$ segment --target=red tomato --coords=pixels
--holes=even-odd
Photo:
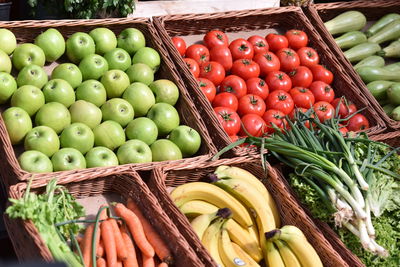
[[[191,72],[195,78],[198,78],[200,73],[200,68],[198,64],[194,59],[190,58],[183,58],[183,59]]]
[[[364,130],[369,128],[369,122],[367,118],[364,115],[360,114],[356,114],[348,120],[348,125],[347,127],[349,131],[357,131]]]
[[[281,70],[287,72],[292,70],[300,66],[300,61],[299,57],[296,52],[292,49],[288,48],[284,48],[280,50],[278,50],[277,54],[276,54],[280,61],[281,65]]]
[[[219,63],[217,62],[211,61],[209,62],[203,63],[200,68],[200,77],[209,79],[216,86],[217,86],[221,83],[225,76],[225,71],[223,66]]]
[[[184,40],[182,38],[178,37],[173,37],[171,38],[174,45],[178,51],[181,56],[184,56],[186,51],[186,44]]]
[[[232,135],[234,136],[229,136],[231,140],[232,143],[237,141],[239,138],[237,135]]]
[[[287,115],[288,114],[292,111],[294,107],[294,103],[292,98],[289,93],[283,90],[276,90],[272,92],[271,92],[267,98],[266,101],[266,107],[269,109],[274,109],[282,111],[283,113]]]
[[[251,94],[247,94],[239,99],[238,113],[241,117],[247,114],[256,114],[260,116],[262,116],[266,110],[266,106],[264,100],[260,97],[256,95]]]
[[[333,116],[334,118],[335,111],[333,106],[327,102],[325,101],[319,101],[314,104],[313,107],[317,116],[321,122],[325,122],[324,121],[332,118]]]
[[[269,88],[270,92],[277,90],[282,90],[288,92],[292,87],[292,82],[290,78],[286,73],[279,71],[272,71],[266,76],[265,80]]]
[[[339,117],[341,118],[345,118],[356,111],[355,106],[355,105],[348,101],[347,101],[345,97],[341,97],[339,98],[335,98],[331,103],[331,104],[335,109],[335,113],[337,109],[338,104],[339,106],[339,102],[340,104],[338,112]],[[351,106],[351,111],[350,109]]]
[[[357,110],[357,108],[355,104],[352,103],[348,105],[349,114],[348,115],[354,114]]]
[[[293,121],[298,120],[298,113],[305,113],[309,110],[308,109],[299,107],[295,107],[289,115],[289,118]],[[305,121],[304,124],[307,128],[310,128],[310,121]],[[313,114],[310,114],[310,117],[314,117]]]
[[[231,109],[235,111],[237,111],[238,107],[238,100],[236,96],[234,94],[226,92],[223,92],[216,95],[213,102],[212,101],[212,105],[215,109],[215,107],[226,107]]]
[[[214,100],[216,93],[216,89],[213,83],[209,80],[205,78],[197,78],[198,83],[200,88],[209,101],[211,102]]]
[[[228,92],[233,94],[239,99],[243,96],[247,94],[247,89],[246,82],[240,77],[236,75],[230,75],[226,77],[225,77],[221,83],[219,89],[220,92]]]
[[[344,125],[340,124],[338,124],[339,128],[339,131],[343,134],[341,135],[346,136],[349,131]]]
[[[273,109],[269,109],[263,114],[262,118],[263,118],[265,122],[267,127],[266,130],[268,133],[272,133],[276,131],[275,130],[273,127],[273,125],[281,129],[284,129],[286,125],[286,123],[285,114],[282,112],[278,110]]]
[[[287,48],[288,46],[288,39],[283,35],[278,34],[270,33],[265,38],[268,43],[270,51],[275,52],[283,48]]]
[[[217,116],[219,121],[229,136],[236,135],[239,131],[241,127],[241,121],[238,114],[233,110],[229,108],[223,107],[217,107],[213,109]]]
[[[332,102],[335,96],[335,93],[332,87],[329,85],[323,82],[319,81],[314,81],[309,87],[311,91],[314,95],[315,99],[315,101],[325,101],[329,103]]]
[[[199,44],[192,44],[194,45],[190,45],[186,50],[186,56],[187,58],[191,58],[193,59],[200,65],[203,63],[208,62],[210,59],[210,53],[208,49],[208,48],[203,45]]]
[[[317,65],[319,62],[319,56],[318,54],[313,48],[309,47],[303,47],[298,50],[297,51],[298,57],[299,55],[301,65],[304,66],[309,67]]]
[[[260,75],[264,77],[270,72],[275,71],[279,71],[281,65],[279,60],[277,56],[273,53],[269,51],[270,52],[256,54],[254,57],[254,61],[260,66]]]
[[[224,32],[217,30],[212,30],[205,35],[203,39],[204,44],[210,49],[214,47],[221,46],[228,46],[229,42],[228,43],[228,38]]]
[[[292,86],[307,87],[309,87],[311,84],[313,80],[313,78],[312,73],[310,69],[304,66],[300,66],[296,68],[289,72],[289,76],[290,76],[292,82]]]
[[[255,55],[259,53],[264,53],[268,52],[269,48],[269,46],[266,40],[262,37],[258,35],[253,35],[248,38],[247,41],[251,43],[254,49],[254,53]]]
[[[231,69],[231,73],[236,75],[239,76],[245,80],[247,80],[251,78],[258,77],[260,73],[260,68],[257,63],[251,60],[247,59],[241,59],[234,61],[234,62]]]
[[[308,37],[306,33],[300,30],[299,30],[294,29],[287,31],[285,35],[288,40],[289,46],[290,47],[296,50],[307,45],[308,41]]]
[[[254,114],[248,114],[242,117],[242,124],[243,124],[239,133],[241,135],[247,135],[254,136],[258,137],[263,135],[264,134],[266,129],[266,125],[264,121],[261,117],[261,116]]]
[[[231,42],[229,46],[233,59],[233,60],[242,59],[252,59],[254,55],[254,51],[253,47],[250,42],[242,38],[240,38]]]
[[[263,79],[256,77],[258,78],[251,78],[246,81],[247,89],[247,93],[250,94],[258,95],[259,96],[264,100],[266,99],[269,93],[269,89],[267,84]]]
[[[229,48],[225,46],[217,46],[210,49],[210,60],[218,62],[224,67],[225,71],[229,71],[231,69],[233,62],[231,52]]]
[[[331,84],[333,80],[333,76],[332,72],[325,68],[324,66],[320,65],[317,65],[310,67],[311,72],[312,70],[313,75],[313,79],[316,81],[322,81],[328,84]]]
[[[314,96],[311,91],[307,88],[301,87],[294,87],[289,92],[293,100],[295,106],[297,107],[304,108],[308,109],[312,107],[315,102],[315,100]]]

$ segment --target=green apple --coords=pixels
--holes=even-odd
[[[62,79],[66,81],[74,88],[78,87],[82,82],[82,74],[79,68],[75,64],[71,63],[65,63],[58,65],[53,71],[51,77],[53,79]]]
[[[32,151],[34,150],[30,151],[26,151],[21,154],[18,158],[18,161],[20,165],[21,169],[31,173],[46,173],[53,172],[53,166],[51,160],[44,154],[38,151]]]
[[[37,87],[40,89],[48,82],[48,78],[47,74],[43,68],[37,65],[29,65],[22,68],[22,69],[18,74],[16,81],[17,81],[18,86],[28,85],[32,85]]]
[[[106,103],[101,106],[101,109],[103,121],[112,120],[119,123],[122,127],[125,127],[129,122],[133,120],[134,116],[134,111],[133,107],[129,104],[129,102],[123,99],[119,98],[115,98],[108,100]]]
[[[153,93],[150,88],[146,85],[142,83],[138,82],[135,82],[130,85],[125,91],[122,97],[129,102],[132,106],[134,110],[135,116],[138,117],[145,116],[149,110],[155,103],[155,98]]]
[[[39,151],[49,157],[50,157],[56,152],[60,149],[60,141],[58,136],[55,131],[51,128],[46,126],[37,126],[27,133],[24,142],[24,146],[25,150],[34,150]]]
[[[23,140],[26,135],[32,128],[32,123],[31,119],[29,115],[26,111],[21,108],[17,107],[10,107],[3,112],[2,115],[6,128],[12,144],[19,144]]]
[[[169,133],[174,129],[179,126],[180,122],[180,120],[179,115],[177,111],[172,105],[165,103],[156,103],[149,111],[147,115],[147,117],[154,121],[157,126],[158,130],[158,136],[161,137],[165,136]]]
[[[0,49],[9,55],[14,51],[17,46],[17,43],[15,35],[9,30],[7,29],[0,29]]]
[[[84,100],[92,103],[98,107],[99,107],[105,103],[107,99],[107,96],[106,91],[103,85],[103,84],[96,80],[87,80],[82,83],[76,90],[76,96],[77,100]]]
[[[9,100],[16,90],[17,88],[17,84],[14,78],[14,77],[9,74],[4,72],[0,72],[0,104],[4,104],[5,103]]]
[[[152,69],[147,65],[142,63],[137,63],[132,65],[126,70],[126,71],[131,83],[136,82],[140,82],[145,84],[148,85],[154,81],[154,73]]]
[[[132,59],[132,64],[141,63],[148,65],[155,73],[158,69],[161,61],[159,53],[154,49],[149,47],[143,47],[136,52]]]
[[[104,55],[104,57],[107,61],[110,69],[119,69],[123,71],[126,71],[131,65],[131,58],[129,54],[123,49],[119,48],[115,48]]]
[[[93,131],[95,138],[95,146],[103,146],[113,150],[125,143],[125,134],[123,129],[121,125],[118,123],[114,121],[109,120],[102,123],[94,128]]]
[[[100,78],[107,70],[108,72],[109,65],[106,59],[103,57],[99,55],[95,54],[91,54],[86,56],[82,59],[82,60],[79,65],[79,68],[82,74],[83,80],[95,79],[96,80]]]
[[[133,139],[128,141],[119,147],[117,152],[117,156],[120,164],[139,163],[145,163],[152,162],[152,152],[150,148],[147,144],[140,140]]]
[[[125,133],[128,139],[136,139],[140,140],[144,142],[148,145],[151,145],[157,139],[158,133],[157,125],[150,119],[145,117],[141,117],[133,120],[128,124],[125,130]]]
[[[102,76],[101,81],[101,82],[105,88],[107,93],[107,97],[110,99],[111,98],[119,97],[124,93],[125,89],[129,86],[130,82],[129,83],[129,78],[126,73],[120,70],[109,70]]]
[[[156,103],[161,103],[159,102],[167,103],[174,106],[176,103],[179,97],[179,90],[177,86],[172,81],[165,79],[161,79],[153,82],[149,85],[150,89],[152,90],[156,97]]]
[[[0,70],[1,72],[5,72],[10,73],[12,68],[12,65],[10,57],[4,51],[0,50],[0,62],[1,62],[0,66]]]
[[[85,56],[96,53],[95,52],[95,45],[94,41],[90,35],[86,33],[80,32],[76,32],[69,37],[66,43],[66,53],[68,57],[72,62],[78,64]]]
[[[35,118],[35,122],[37,126],[43,125],[52,128],[57,134],[61,133],[64,128],[71,124],[71,116],[67,108],[63,104],[56,102],[47,103],[40,108],[36,114]]]
[[[82,123],[73,123],[65,128],[62,132],[60,136],[60,141],[62,149],[66,147],[74,148],[78,150],[83,154],[85,154],[93,147],[94,143],[94,135],[91,129],[86,125]]]
[[[44,52],[46,61],[49,62],[53,62],[60,58],[64,53],[65,51],[65,42],[64,38],[60,32],[57,29],[51,28],[40,34],[35,38],[35,42],[34,43],[41,48]]]
[[[150,146],[152,153],[154,163],[155,162],[164,161],[177,160],[182,159],[182,154],[178,146],[173,143],[172,141],[165,139],[160,139],[156,141]]]
[[[15,107],[19,107],[25,110],[29,115],[29,116],[33,116],[45,103],[45,97],[42,91],[38,88],[34,86],[30,85],[24,85],[16,90],[11,99],[11,106]]]
[[[145,37],[144,36],[142,32],[135,28],[127,28],[122,31],[119,35],[117,40],[118,42],[118,47],[123,49],[128,52],[131,56],[136,53],[139,49],[145,47],[146,43]]]
[[[100,109],[95,105],[89,102],[82,100],[77,100],[74,104],[73,103],[69,109],[71,116],[71,122],[73,123],[78,122],[86,124],[89,128],[93,129],[94,128],[101,123],[102,117],[102,113]]]
[[[34,64],[35,65],[39,65],[37,66],[43,67],[45,63],[45,55],[43,51],[39,46],[29,43],[24,43],[26,44],[19,45],[14,51],[12,58],[12,62],[14,66],[17,70],[19,70],[28,65]]]
[[[102,55],[115,48],[116,48],[117,44],[117,39],[113,31],[112,31],[107,28],[97,28],[92,30],[91,30],[89,34],[93,39],[95,43],[96,51],[96,53]]]
[[[57,102],[62,104],[68,108],[69,107],[74,103],[75,103],[75,94],[74,90],[70,84],[66,81],[61,79],[53,79],[48,82],[42,89],[45,97],[46,103],[53,102]]]
[[[115,166],[119,165],[118,159],[114,152],[111,150],[105,147],[98,146],[93,148],[87,152],[85,157],[87,165],[87,168],[100,167],[104,167]]]
[[[192,128],[184,125],[181,125],[170,132],[168,139],[174,143],[178,146],[182,153],[183,157],[189,157],[195,154],[199,150],[201,143],[201,138],[198,132]]]
[[[53,165],[54,171],[64,171],[81,169],[85,169],[86,167],[86,162],[84,157],[81,152],[73,148],[62,148],[53,155],[51,159]]]

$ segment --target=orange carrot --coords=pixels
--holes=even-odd
[[[127,251],[126,246],[123,240],[117,221],[114,219],[108,219],[110,222],[112,226],[114,234],[117,252],[117,258],[123,261],[127,258]]]
[[[99,267],[106,267],[106,262],[104,258],[98,258],[96,262],[96,266]]]
[[[154,257],[155,254],[154,249],[148,241],[145,235],[143,227],[138,217],[130,210],[124,205],[118,202],[115,207],[115,211],[118,216],[124,219],[132,235],[135,242],[143,254],[149,257]]]
[[[136,204],[132,199],[128,199],[127,206],[127,208],[133,211],[142,223],[145,233],[146,236],[149,242],[153,247],[157,256],[161,259],[161,261],[171,262],[172,260],[172,254],[165,242],[161,237],[155,230],[149,222],[145,217],[139,208]]]
[[[123,263],[121,261],[117,261],[117,263],[116,267],[123,267]]]
[[[87,267],[91,266],[91,252],[92,248],[91,243],[92,245],[92,239],[94,227],[94,224],[90,224],[86,229],[82,242],[81,241],[82,247],[81,246],[82,253],[84,266]]]
[[[162,262],[156,267],[168,267],[168,264],[166,262]]]
[[[113,228],[111,225],[110,221],[106,220],[101,223],[101,232],[103,243],[104,248],[106,256],[107,266],[111,267],[115,267],[117,263],[117,253],[114,234],[113,232]]]
[[[142,257],[143,261],[143,265],[141,266],[146,267],[155,267],[155,265],[154,258],[152,257],[147,257],[147,256],[143,254]]]
[[[99,244],[96,249],[96,256],[99,257],[103,257],[104,253],[104,248],[102,240],[100,240]]]
[[[124,267],[138,267],[138,261],[136,255],[136,251],[133,243],[125,227],[121,227],[121,233],[122,237],[127,249],[128,257],[123,261]]]

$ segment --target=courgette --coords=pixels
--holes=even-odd
[[[382,107],[385,113],[389,116],[391,116],[392,112],[396,107],[396,105],[391,104],[387,104]]]
[[[382,49],[382,50],[378,52],[378,54],[384,57],[400,58],[400,41],[393,41],[390,45]]]
[[[359,31],[353,31],[346,33],[336,38],[335,41],[337,44],[341,49],[345,49],[350,48],[361,43],[363,43],[367,41],[367,38],[365,34]]]
[[[358,11],[347,11],[324,23],[325,26],[329,32],[333,35],[344,33],[352,31],[358,31],[362,29],[366,24],[367,21],[365,15]]]
[[[365,67],[360,67],[356,69],[356,72],[360,75],[362,79],[365,83],[369,83],[373,81],[383,80],[392,81],[396,81],[396,82],[400,81],[400,71],[389,71],[383,68],[377,67],[363,66]]]
[[[386,90],[395,82],[379,80],[378,81],[374,81],[367,84],[367,87],[368,89],[371,93],[378,101],[381,100],[386,99],[387,97]]]
[[[400,106],[398,106],[392,110],[391,115],[392,118],[397,121],[400,121]]]
[[[373,35],[388,24],[395,20],[400,19],[400,14],[395,13],[391,13],[383,16],[377,21],[366,31],[366,35],[369,37]]]
[[[383,67],[385,69],[391,71],[400,71],[400,62],[398,62],[396,63],[390,64]]]
[[[368,66],[383,67],[385,64],[385,60],[380,56],[372,55],[374,56],[370,56],[366,58],[365,58],[355,65],[354,64],[354,68],[356,68],[364,66]]]
[[[391,84],[387,90],[387,95],[389,102],[395,105],[400,105],[400,83],[396,82],[396,83]]]
[[[384,42],[394,40],[399,38],[400,36],[400,19],[398,20],[392,21],[392,22],[388,24],[376,33],[370,37],[368,38],[368,42],[375,43],[379,44]]]
[[[377,52],[381,50],[381,48],[378,44],[366,42],[355,46],[344,52],[345,57],[351,62],[357,62],[377,53]]]

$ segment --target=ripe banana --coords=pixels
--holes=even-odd
[[[237,244],[233,242],[232,241],[232,245],[235,251],[238,255],[240,257],[247,263],[250,265],[248,266],[261,266],[248,254]]]
[[[204,214],[197,217],[191,222],[191,226],[198,236],[199,236],[200,240],[202,239],[204,233],[213,220],[218,217],[222,217],[224,218],[229,217],[226,215],[231,215],[231,214],[230,210],[223,208],[225,209],[219,209],[215,212],[207,214]]]
[[[280,228],[280,217],[278,209],[274,200],[265,186],[260,180],[251,173],[244,169],[232,166],[227,166],[223,165],[218,167],[214,173],[220,179],[233,178],[240,179],[250,184],[258,190],[264,198],[266,203],[270,206],[274,217],[276,226]]]
[[[209,203],[205,201],[197,200],[193,200],[188,202],[187,202],[181,206],[180,207],[180,211],[188,217],[196,217],[200,215],[205,214],[216,212],[218,209],[218,207]]]
[[[278,248],[280,254],[286,267],[301,267],[301,265],[295,254],[293,252],[287,245],[284,241],[280,240],[275,240],[274,243]]]
[[[281,256],[279,252],[272,242],[268,241],[265,241],[264,244],[263,248],[264,254],[266,258],[266,262],[267,262],[269,267],[285,267],[285,265]]]
[[[220,266],[224,266],[222,262],[222,260],[219,253],[218,242],[219,244],[219,237],[221,233],[221,228],[226,219],[221,218],[217,218],[205,231],[202,239],[202,243],[216,263]]]
[[[178,207],[182,206],[184,204],[189,201],[194,200],[201,200],[206,201],[220,208],[228,208],[232,211],[233,217],[239,224],[246,228],[250,227],[253,223],[251,217],[249,213],[243,205],[236,199],[228,193],[216,186],[208,183],[202,182],[191,182],[179,186],[172,191],[171,196],[172,199]]]

